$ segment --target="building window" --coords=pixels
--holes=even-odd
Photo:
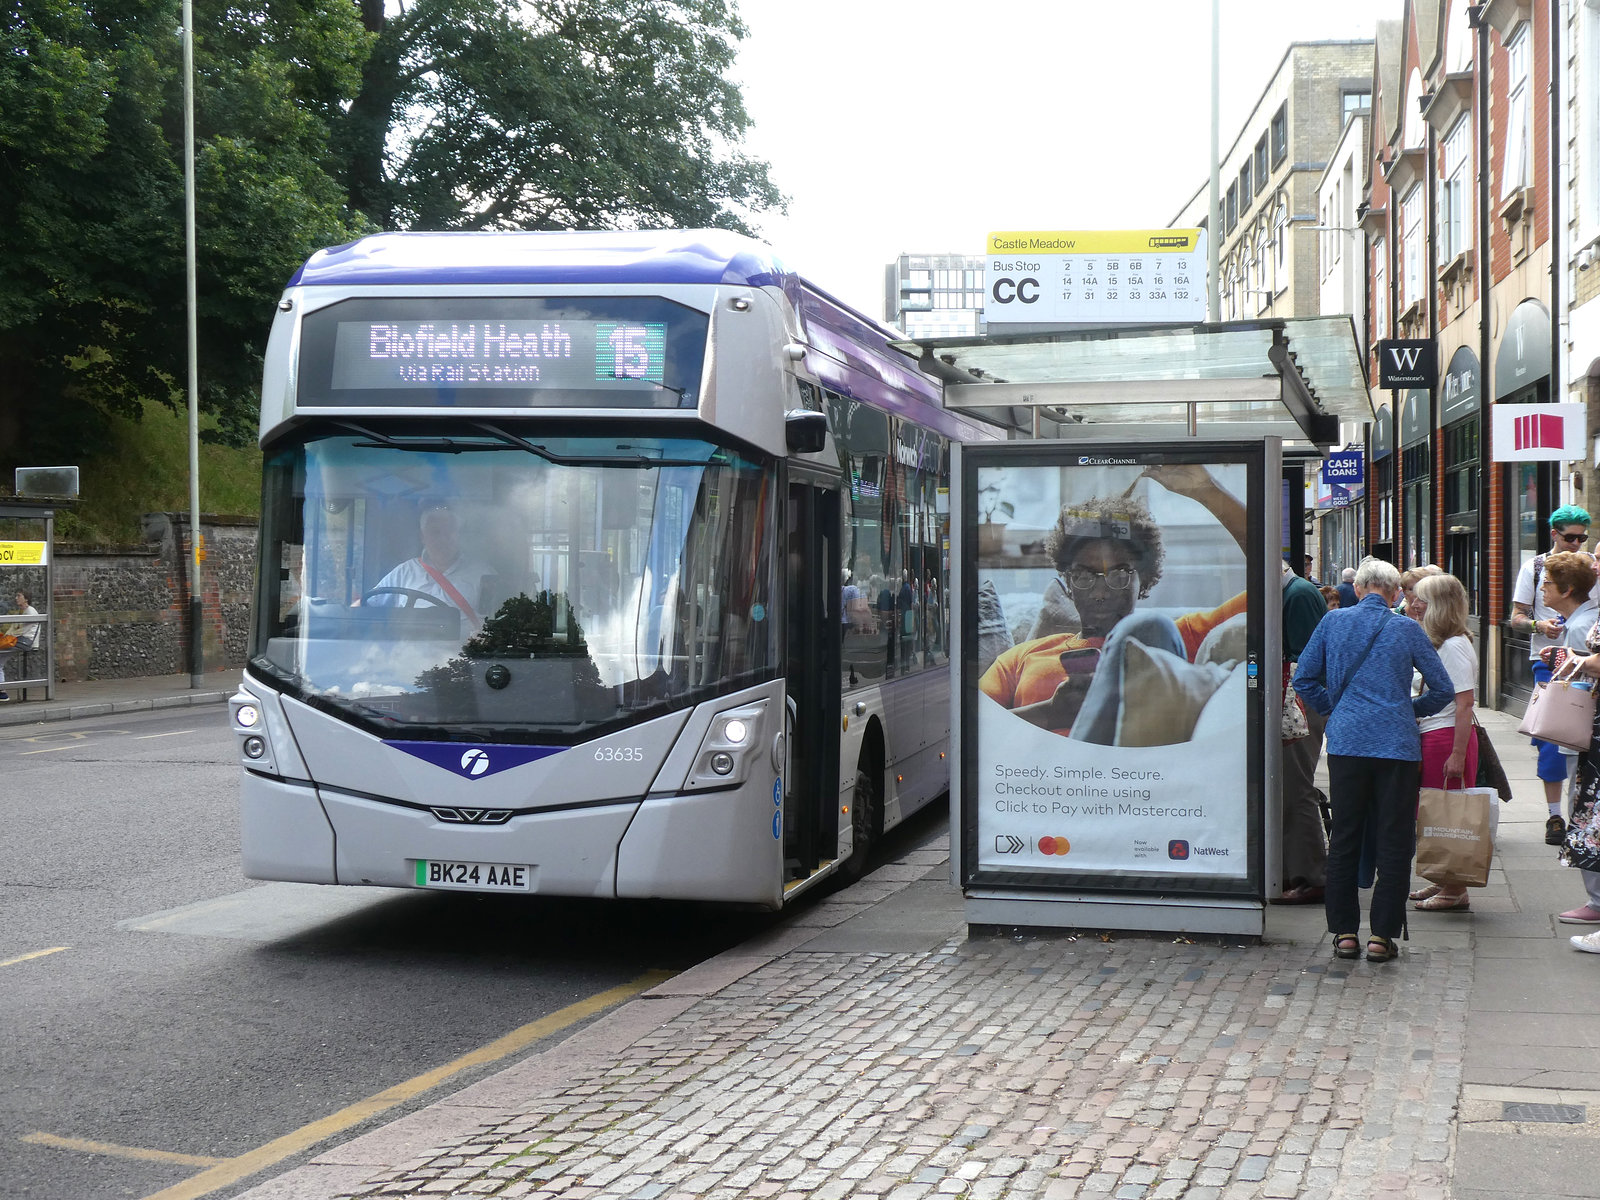
[[[1287,101],[1277,111],[1272,120],[1270,132],[1271,136],[1272,164],[1275,168],[1283,162],[1287,154]]]
[[[1352,115],[1359,111],[1370,109],[1371,103],[1371,95],[1369,91],[1345,91],[1341,93],[1342,113],[1342,124],[1347,124]]]
[[[1231,185],[1227,191],[1224,216],[1224,226],[1226,232],[1231,232],[1237,223],[1238,215],[1238,187],[1236,183]]]
[[[1392,543],[1394,534],[1394,499],[1396,455],[1391,453],[1373,464],[1374,492],[1373,502],[1377,511],[1377,533],[1376,542],[1387,545]]]
[[[1274,229],[1275,265],[1276,278],[1281,289],[1287,286],[1286,258],[1289,229],[1287,203],[1280,200],[1276,208]]]
[[[1531,116],[1529,66],[1529,23],[1525,22],[1519,26],[1506,45],[1508,59],[1507,76],[1507,119],[1504,141],[1504,163],[1501,193],[1502,200],[1529,184],[1531,177],[1529,120]]]
[[[1241,204],[1241,214],[1248,210],[1251,201],[1253,197],[1251,162],[1247,159],[1242,168],[1239,177],[1239,189]]]
[[[1478,496],[1480,482],[1479,443],[1479,419],[1475,416],[1454,423],[1443,431],[1444,451],[1443,499],[1444,519],[1444,559],[1440,565],[1464,584],[1469,600],[1475,611],[1479,586]]]
[[[1423,297],[1423,283],[1422,279],[1423,259],[1422,213],[1424,201],[1424,188],[1419,184],[1413,186],[1402,202],[1402,247],[1403,263],[1401,305],[1406,308]]]
[[[1403,563],[1407,566],[1418,566],[1431,561],[1431,531],[1432,519],[1431,502],[1430,443],[1425,440],[1402,451],[1402,476],[1404,480],[1404,509],[1405,539]]]
[[[1258,190],[1264,189],[1267,183],[1269,174],[1268,157],[1268,137],[1264,133],[1255,147],[1253,156],[1255,183]]]
[[[1373,340],[1388,338],[1388,293],[1387,270],[1388,255],[1385,238],[1379,237],[1374,239],[1373,253],[1371,310],[1373,314]]]
[[[1455,124],[1445,139],[1444,150],[1444,177],[1439,195],[1439,213],[1438,222],[1442,262],[1447,263],[1471,246],[1472,167],[1471,122],[1469,117],[1463,115]]]

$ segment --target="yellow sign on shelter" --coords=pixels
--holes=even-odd
[[[40,566],[48,563],[48,543],[41,541],[0,541],[0,567],[15,566]]]

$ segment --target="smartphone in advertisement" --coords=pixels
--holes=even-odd
[[[1060,655],[1061,665],[1068,675],[1093,674],[1098,667],[1102,651],[1096,647],[1066,651]]]

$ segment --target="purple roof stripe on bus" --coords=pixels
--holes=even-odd
[[[790,274],[769,248],[750,239],[715,229],[682,231],[495,233],[423,233],[381,234],[317,252],[296,273],[288,286],[614,283],[619,284],[726,284],[757,287],[783,283]]]

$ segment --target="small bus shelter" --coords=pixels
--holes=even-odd
[[[1298,563],[1301,484],[1285,462],[1317,460],[1373,419],[1360,348],[1348,316],[1144,329],[1112,329],[916,342],[922,366],[945,379],[945,403],[1033,433],[1031,438],[957,449],[952,485],[953,619],[961,647],[953,655],[952,859],[970,923],[1261,935],[1267,902],[1281,887],[1281,563],[1292,550]]]
[[[0,633],[10,634],[17,642],[0,648],[0,664],[6,677],[0,688],[15,700],[29,698],[29,691],[43,688],[46,699],[54,699],[54,659],[52,634],[55,502],[17,496],[0,499]],[[14,596],[20,590],[29,593],[38,616],[25,616],[14,613]]]

